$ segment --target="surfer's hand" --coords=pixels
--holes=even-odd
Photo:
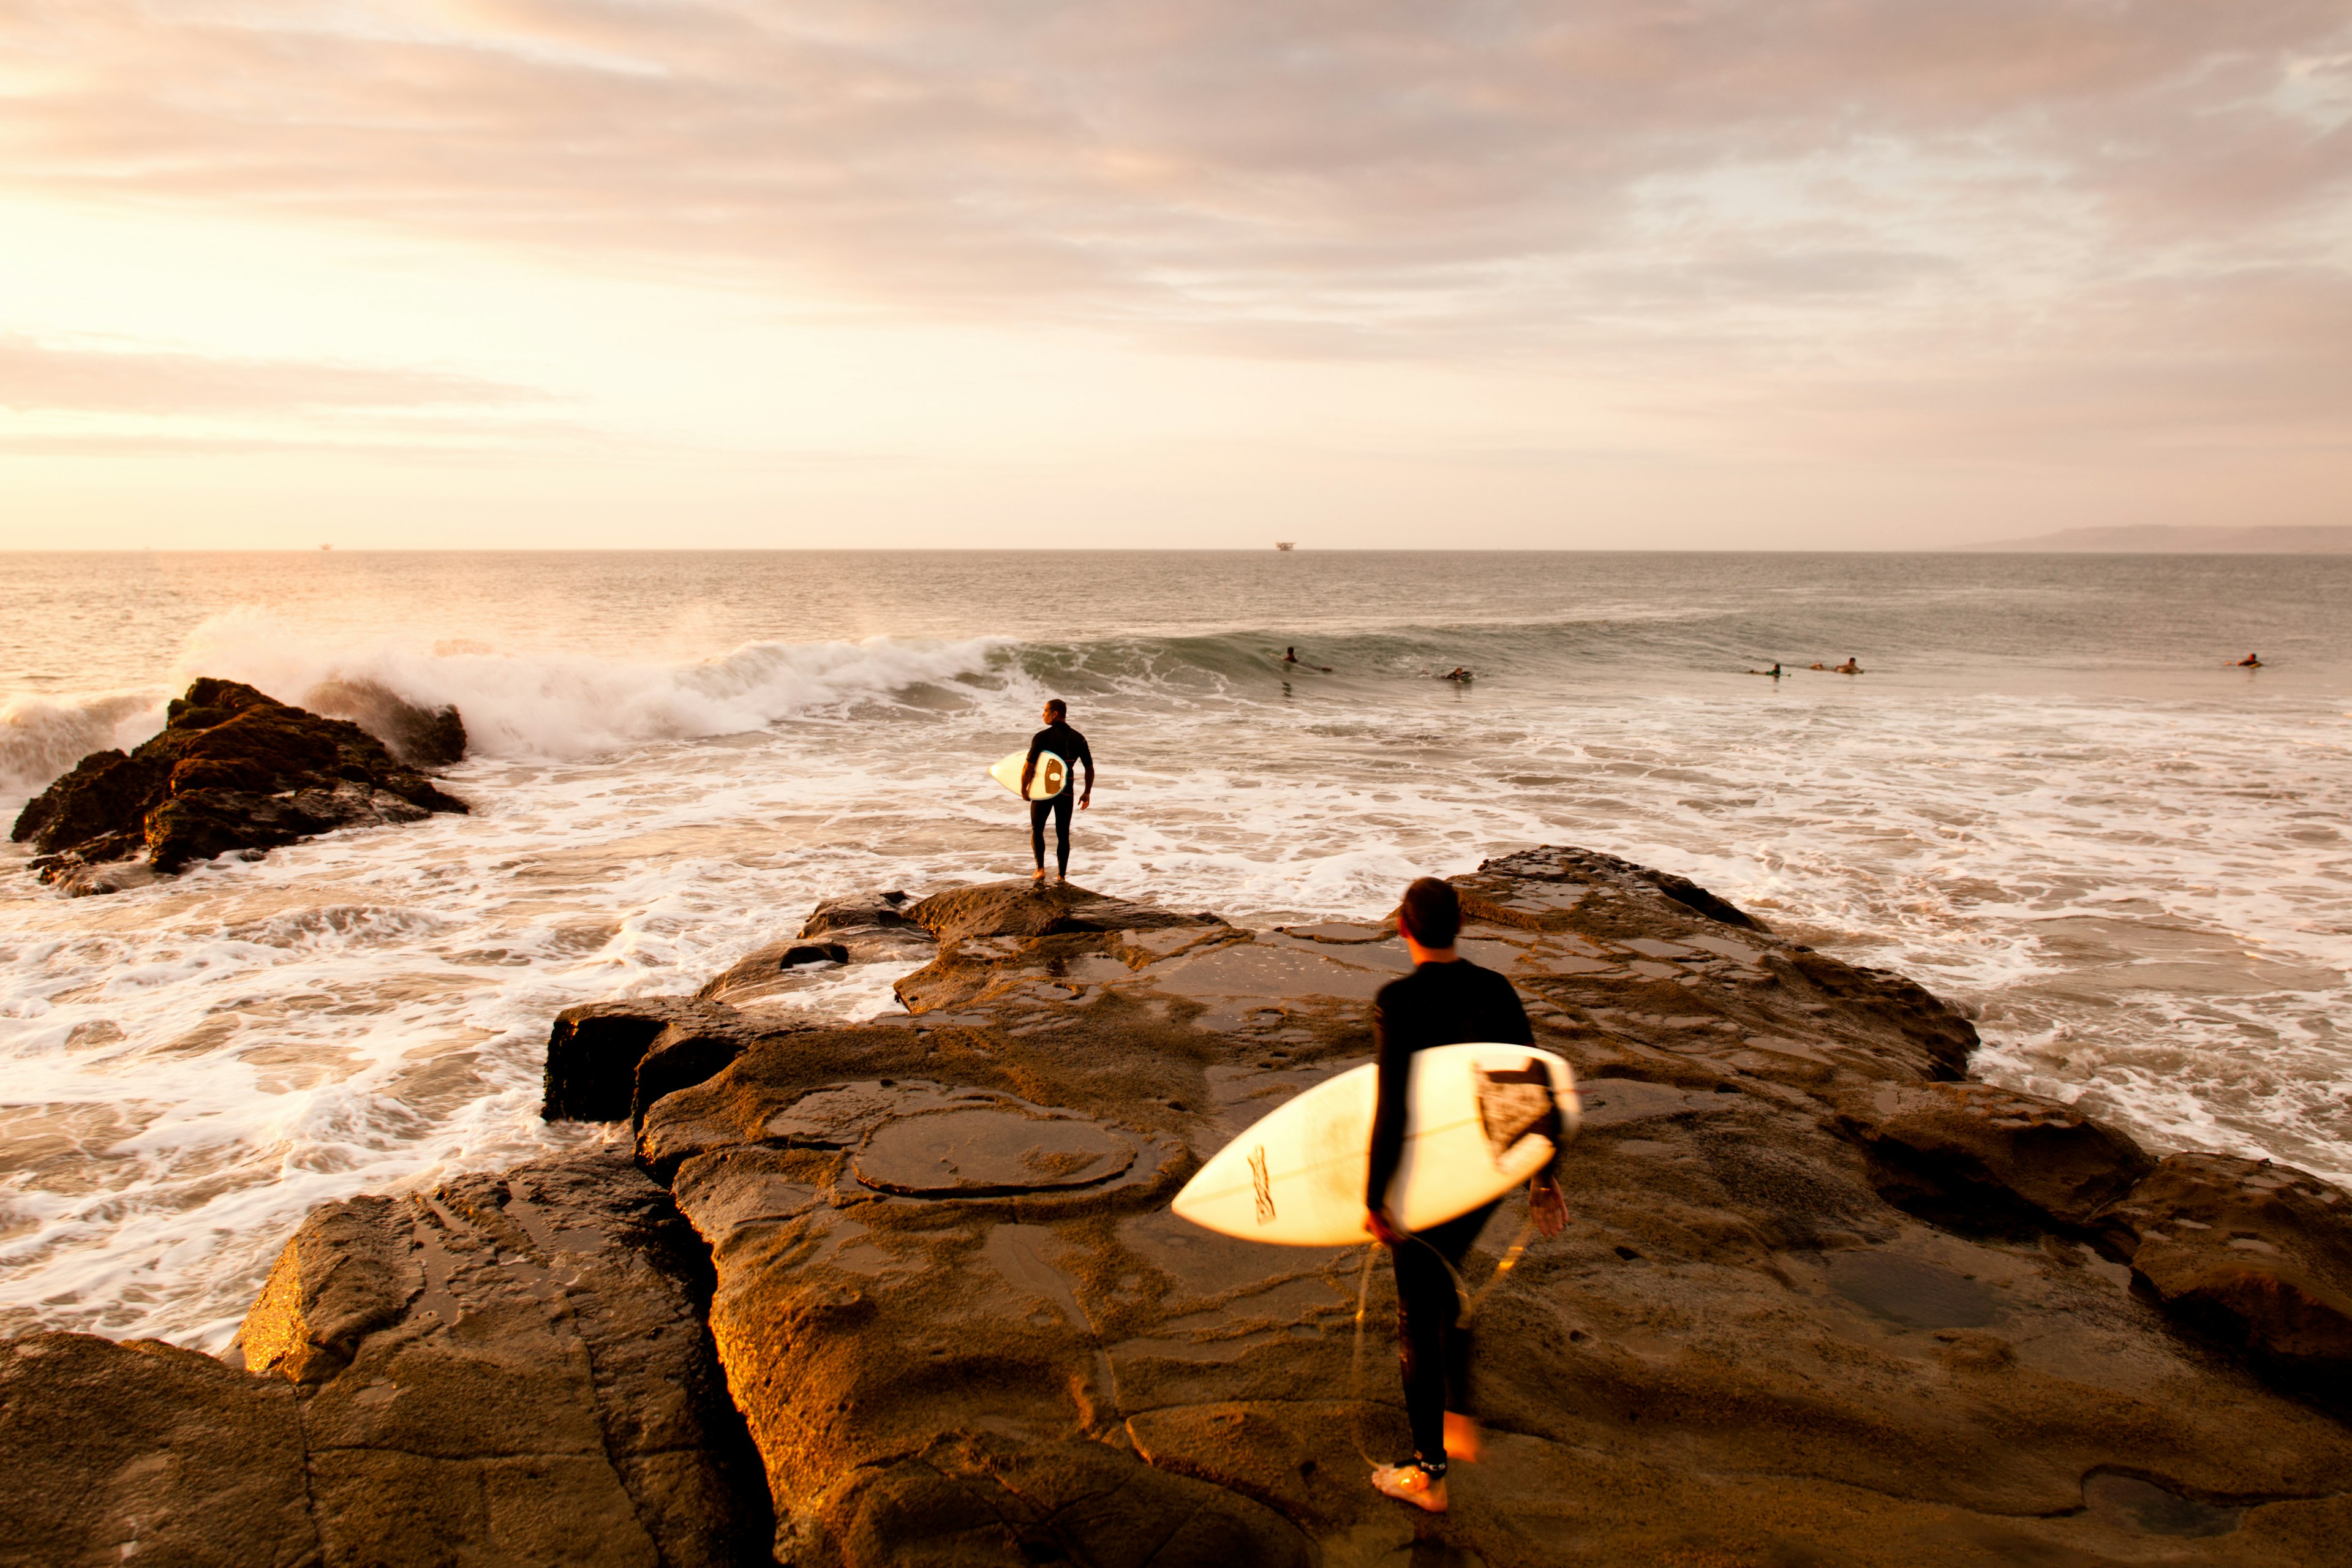
[[[1089,808],[1090,803],[1090,791],[1082,794],[1078,802],[1078,808],[1082,810]]]
[[[1531,1216],[1539,1233],[1548,1237],[1558,1235],[1564,1227],[1569,1217],[1564,1197],[1557,1184],[1548,1177],[1538,1177],[1530,1185],[1529,1208]]]
[[[1365,1228],[1380,1244],[1392,1248],[1400,1245],[1402,1238],[1384,1209],[1368,1209]]]

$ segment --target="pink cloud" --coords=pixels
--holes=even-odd
[[[2038,363],[2123,382],[2151,370],[2135,340],[2158,326],[2173,334],[2160,375],[2206,374],[2264,405],[2336,395],[2316,342],[2336,325],[2352,155],[2352,31],[2339,0],[1985,0],[1961,6],[1890,0],[1433,5],[1415,0],[1107,0],[1087,5],[865,0],[812,8],[727,0],[357,0],[330,8],[294,0],[35,0],[0,26],[17,64],[0,129],[0,184],[18,192],[299,217],[510,246],[584,267],[667,268],[948,317],[1108,325],[1154,342],[1223,352],[1531,361],[1648,374],[1782,375],[1982,395],[1989,358],[2013,380]],[[2199,397],[2125,397],[2119,407],[2189,409]],[[2276,297],[2279,276],[2319,280]]]

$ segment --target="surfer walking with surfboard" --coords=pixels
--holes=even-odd
[[[1373,1485],[1384,1494],[1436,1513],[1448,1509],[1445,1479],[1450,1457],[1475,1463],[1482,1447],[1477,1424],[1466,1412],[1469,1340],[1455,1284],[1461,1262],[1501,1201],[1500,1197],[1417,1233],[1403,1230],[1392,1215],[1391,1188],[1404,1155],[1413,1054],[1428,1047],[1477,1042],[1533,1046],[1533,1029],[1509,980],[1461,957],[1455,948],[1461,920],[1458,895],[1450,883],[1423,877],[1408,887],[1398,910],[1398,929],[1416,966],[1412,973],[1382,986],[1375,1001],[1379,1092],[1370,1137],[1366,1229],[1391,1251],[1397,1286],[1402,1373],[1414,1458],[1374,1471]],[[1545,1237],[1558,1234],[1568,1219],[1564,1201],[1549,1165],[1529,1182],[1530,1221]],[[1555,1151],[1562,1141],[1554,1110],[1549,1133]]]
[[[1084,792],[1075,794],[1075,805],[1081,809],[1088,807],[1097,769],[1086,737],[1067,724],[1066,700],[1056,698],[1045,703],[1041,715],[1046,726],[1033,737],[1022,771],[1018,793],[1029,801],[1035,881],[1045,879],[1045,826],[1049,815],[1056,826],[1056,880],[1066,881],[1074,796],[1072,774],[1082,762],[1087,772]],[[1038,777],[1041,758],[1046,763],[1049,777]],[[1050,774],[1059,773],[1058,785]]]

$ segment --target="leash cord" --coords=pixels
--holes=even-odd
[[[1359,1294],[1355,1315],[1349,1384],[1349,1405],[1355,1415],[1351,1423],[1351,1439],[1360,1459],[1373,1471],[1381,1468],[1381,1462],[1372,1458],[1362,1437],[1366,1402],[1362,1396],[1362,1368],[1370,1282],[1375,1259],[1382,1245],[1376,1241],[1367,1244],[1360,1274]],[[1530,1214],[1487,1281],[1474,1293],[1455,1265],[1417,1233],[1400,1231],[1401,1236],[1427,1248],[1447,1268],[1459,1292],[1467,1299],[1455,1318],[1456,1330],[1466,1330],[1478,1308],[1517,1265],[1538,1231],[1536,1222]]]

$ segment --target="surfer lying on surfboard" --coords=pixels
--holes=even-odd
[[[1085,790],[1075,797],[1078,808],[1088,807],[1097,769],[1086,738],[1066,723],[1066,703],[1059,698],[1047,700],[1040,715],[1047,725],[1032,738],[1021,776],[1019,793],[1029,799],[1035,881],[1045,879],[1045,825],[1049,814],[1055,823],[1057,880],[1066,881],[1069,858],[1073,798],[1071,775],[1082,762],[1086,770]],[[1064,773],[1059,790],[1044,798],[1032,797],[1032,786],[1042,753],[1058,758]]]
[[[1461,921],[1458,894],[1449,882],[1424,877],[1408,887],[1398,910],[1399,931],[1417,968],[1381,988],[1375,1002],[1379,1096],[1370,1135],[1366,1228],[1391,1250],[1397,1283],[1402,1374],[1414,1454],[1412,1460],[1378,1468],[1371,1479],[1381,1493],[1437,1513],[1447,1510],[1445,1478],[1449,1457],[1476,1462],[1482,1447],[1477,1424],[1465,1411],[1469,1331],[1462,1322],[1455,1272],[1501,1200],[1497,1198],[1416,1234],[1401,1231],[1391,1212],[1391,1189],[1404,1152],[1412,1055],[1427,1047],[1476,1041],[1533,1046],[1534,1033],[1516,991],[1506,977],[1460,957],[1454,947]],[[1569,1217],[1557,1181],[1549,1166],[1530,1182],[1530,1215],[1543,1236],[1557,1235]],[[1554,1108],[1547,1131],[1555,1151],[1564,1142]]]

